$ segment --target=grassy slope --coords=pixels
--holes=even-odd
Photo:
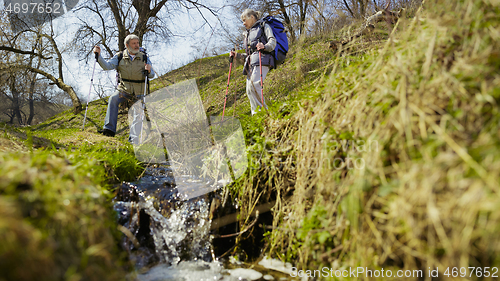
[[[292,47],[286,63],[269,74],[265,87],[266,95],[271,104],[269,115],[264,112],[250,117],[241,63],[233,65],[226,115],[237,115],[242,122],[250,156],[248,173],[231,189],[239,198],[243,212],[250,213],[255,203],[276,199],[274,227],[279,228],[268,235],[268,253],[294,261],[294,265],[309,269],[324,265],[334,268],[349,266],[394,267],[410,269],[453,266],[498,266],[499,240],[498,182],[500,151],[498,121],[498,103],[500,99],[498,5],[490,1],[468,0],[461,4],[444,1],[432,1],[432,8],[413,19],[401,21],[389,40],[383,40],[387,33],[382,32],[356,42],[341,57],[328,50],[328,40],[353,32],[347,29],[324,38],[308,38]],[[32,144],[42,146],[77,147],[86,143],[98,148],[80,151],[110,174],[116,167],[134,167],[133,161],[114,162],[102,154],[115,151],[134,157],[127,143],[126,114],[121,114],[117,139],[110,139],[94,134],[102,125],[106,105],[105,101],[96,101],[90,104],[88,115],[91,120],[83,133],[79,131],[83,116],[63,113],[32,129],[32,141],[21,141],[29,132],[12,129],[4,133],[12,148],[29,151]],[[152,88],[157,89],[182,80],[196,78],[208,115],[221,114],[227,81],[228,57],[223,55],[194,62],[151,82]],[[3,175],[2,182],[16,186],[14,177]],[[41,157],[36,150],[22,161]],[[2,161],[21,161],[10,153]],[[58,159],[68,159],[63,153],[47,152],[55,154]],[[23,212],[6,217],[17,221]],[[70,161],[60,165],[73,167],[78,162]],[[357,144],[354,148],[345,146],[347,141]],[[377,146],[365,146],[369,141],[376,142]],[[348,168],[339,164],[354,161]],[[364,169],[349,169],[362,164]],[[22,171],[39,167],[34,164]],[[80,274],[78,267],[68,267]]]
[[[328,266],[333,269],[362,266],[374,269],[397,267],[412,270],[440,267],[442,277],[447,267],[500,266],[498,231],[500,227],[499,195],[500,156],[498,103],[500,99],[499,14],[498,2],[471,0],[458,3],[450,1],[434,1],[426,3],[428,10],[407,21],[401,21],[389,40],[380,47],[350,56],[331,56],[328,62],[326,47],[320,43],[304,44],[294,57],[295,80],[300,82],[294,89],[294,100],[291,106],[292,116],[284,118],[274,111],[270,118],[261,119],[262,132],[250,150],[260,162],[240,186],[241,206],[252,206],[255,201],[278,197],[278,202],[274,209],[276,231],[270,232],[268,252],[292,261],[299,267],[306,269]],[[290,77],[283,79],[276,73],[274,84],[287,85]],[[293,75],[293,67],[282,76]]]

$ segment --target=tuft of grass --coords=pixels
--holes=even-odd
[[[102,144],[95,146],[87,144],[79,148],[78,152],[87,157],[91,157],[97,160],[99,165],[105,169],[106,174],[104,179],[108,183],[119,183],[125,181],[135,181],[139,175],[143,172],[144,168],[143,164],[136,159],[133,149],[131,145],[124,147],[119,147],[112,149]]]

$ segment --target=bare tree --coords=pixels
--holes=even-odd
[[[329,36],[331,31],[337,30],[350,23],[345,14],[340,7],[341,5],[338,0],[316,0],[311,3],[313,10],[310,14],[310,20],[307,27],[309,33],[316,35]]]
[[[343,4],[342,8],[346,10],[353,18],[358,19],[363,19],[366,15],[368,11],[372,4],[373,5],[377,6],[376,2],[377,1],[373,0],[371,4],[369,0],[342,0],[342,4]]]
[[[35,27],[15,34],[9,33],[5,27],[6,23],[3,23],[1,28],[0,37],[2,44],[0,47],[0,53],[2,53],[2,63],[0,66],[0,73],[15,73],[19,76],[22,71],[28,71],[33,74],[32,78],[35,79],[37,74],[41,75],[66,93],[71,99],[75,113],[81,112],[82,107],[81,103],[76,93],[72,87],[64,82],[63,67],[63,58],[58,46],[54,39],[55,35],[51,24],[47,26]],[[33,67],[33,59],[37,56],[39,59],[37,65]],[[45,34],[44,30],[50,32]]]
[[[39,74],[43,76],[69,95],[72,101],[72,103],[75,113],[79,113],[82,109],[82,105],[76,93],[72,87],[64,82],[63,73],[62,56],[58,49],[57,45],[53,38],[45,34],[39,34],[43,37],[47,38],[51,43],[57,56],[57,69],[58,74],[54,75],[47,71],[40,68],[34,67],[28,64],[19,63],[7,64],[0,66],[0,72],[10,71],[14,72],[22,70],[28,70],[34,73]],[[14,53],[20,53],[24,51],[19,49],[18,49],[14,49],[10,51]]]
[[[201,0],[182,0],[178,1],[166,0],[108,0],[104,1],[94,0],[88,0],[83,2],[80,6],[76,8],[76,12],[80,13],[79,19],[81,24],[75,36],[74,41],[79,48],[80,53],[89,56],[94,45],[98,43],[102,44],[107,53],[111,56],[119,50],[124,50],[124,38],[129,34],[134,34],[139,36],[141,46],[146,37],[155,38],[162,38],[164,42],[168,41],[173,34],[169,28],[171,19],[174,14],[179,13],[181,9],[189,10],[194,9],[198,11],[205,10],[210,12],[215,15],[216,14],[213,9],[201,3]]]

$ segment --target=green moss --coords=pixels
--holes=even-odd
[[[115,216],[110,202],[111,194],[107,189],[102,187],[106,172],[104,167],[97,160],[81,154],[68,152],[56,153],[48,151],[36,151],[31,154],[0,153],[0,214],[0,240],[10,242],[0,244],[0,265],[3,277],[7,280],[58,280],[62,279],[83,280],[124,280],[124,270],[121,263],[122,256],[117,248],[117,234]]]

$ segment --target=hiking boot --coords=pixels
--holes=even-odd
[[[104,136],[113,137],[115,136],[115,132],[112,131],[108,129],[101,129],[103,130],[98,130],[98,133],[104,135]]]

